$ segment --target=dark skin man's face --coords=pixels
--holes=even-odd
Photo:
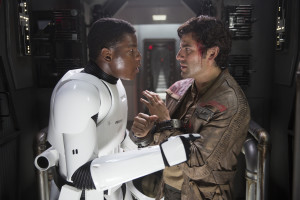
[[[127,33],[129,34],[124,34],[123,39],[113,47],[109,49],[112,51],[112,59],[110,65],[111,75],[118,78],[125,80],[133,80],[138,72],[139,72],[139,69],[138,69],[141,65],[141,55],[137,48],[137,39],[135,34],[133,34]]]

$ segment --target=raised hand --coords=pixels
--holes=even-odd
[[[146,90],[141,93],[147,98],[147,100],[142,98],[139,100],[148,108],[151,115],[155,115],[158,117],[158,121],[161,121],[170,120],[170,117],[169,112],[166,106],[164,101],[159,97],[159,95],[153,92]]]

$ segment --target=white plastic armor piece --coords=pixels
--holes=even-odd
[[[152,146],[136,150],[132,150],[127,152],[111,155],[101,157],[94,160],[91,165],[91,174],[97,190],[106,190],[119,184],[124,183],[143,176],[149,174],[156,172],[165,168],[165,163],[163,159],[162,152],[166,155],[166,160],[167,158],[169,164],[172,163],[171,166],[181,163],[187,160],[185,152],[185,148],[180,137],[172,137],[166,142],[162,144],[162,148],[159,146]],[[167,157],[171,153],[169,152],[173,152],[174,156]]]
[[[50,148],[46,150],[38,156],[35,160],[35,166],[41,171],[45,171],[49,169],[49,168],[57,165],[59,158],[58,152],[52,147],[50,147]]]
[[[63,187],[62,185],[62,189],[60,195],[59,200],[64,199],[80,199],[82,191],[73,187],[72,187],[68,185],[64,185]]]
[[[72,176],[77,169],[91,160],[90,175],[97,190],[85,190],[85,196],[86,200],[100,200],[104,198],[114,200],[122,199],[121,184],[142,176],[164,169],[166,161],[171,165],[178,164],[186,160],[185,148],[180,137],[171,138],[160,146],[156,146],[140,149],[134,144],[126,134],[127,114],[127,99],[125,90],[120,80],[115,84],[111,84],[92,75],[84,73],[80,73],[82,69],[69,71],[58,83],[54,89],[51,99],[50,116],[48,130],[48,140],[52,147],[36,158],[34,163],[39,170],[45,170],[54,165],[58,165],[60,176],[69,182],[72,182]],[[59,199],[64,200],[70,199],[69,196],[73,196],[80,199],[81,190],[66,185],[61,188]],[[126,194],[126,199],[131,200],[130,196]]]

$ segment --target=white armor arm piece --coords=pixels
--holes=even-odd
[[[189,142],[184,142],[190,139],[190,134],[185,135],[177,136],[169,138],[168,140],[160,145],[143,148],[120,153],[111,155],[103,156],[99,158],[94,159],[90,164],[90,170],[91,178],[95,186],[98,191],[103,191],[109,189],[113,187],[132,180],[163,169],[167,166],[171,166],[182,163],[187,160],[187,151]],[[75,172],[72,178],[74,185],[81,185],[80,180]],[[193,134],[192,140],[201,136],[198,134]]]
[[[91,174],[97,190],[105,190],[115,186],[143,176],[161,170],[165,168],[166,162],[171,166],[184,162],[187,159],[184,145],[179,137],[174,137],[176,138],[171,138],[160,146],[153,146],[136,150],[126,152],[109,156],[96,159],[91,163]],[[164,162],[164,158],[166,159]]]

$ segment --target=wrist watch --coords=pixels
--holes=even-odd
[[[159,132],[164,130],[179,129],[181,128],[183,124],[181,120],[177,119],[170,119],[172,120],[168,120],[160,122],[156,124],[156,132]]]

